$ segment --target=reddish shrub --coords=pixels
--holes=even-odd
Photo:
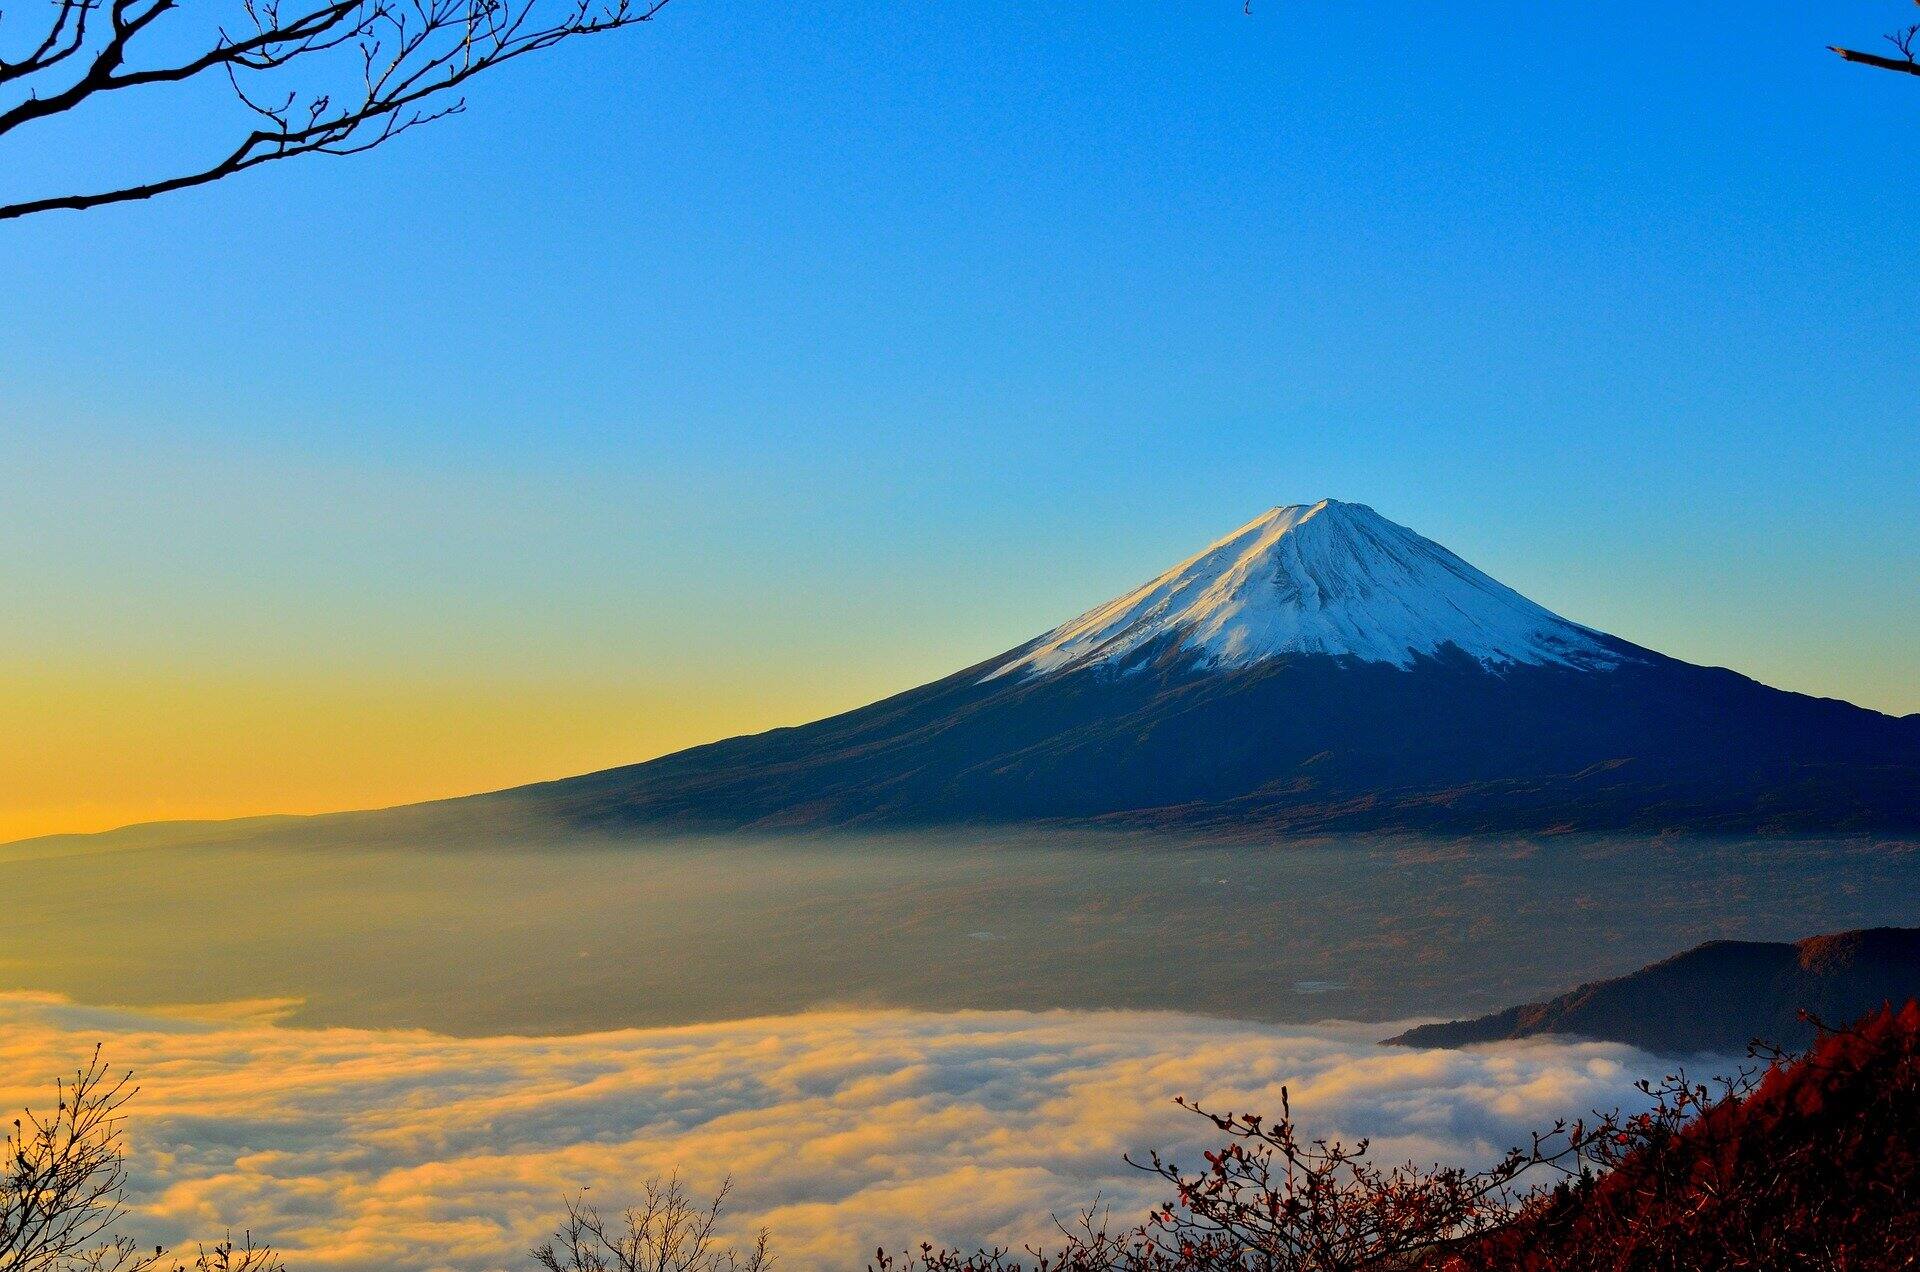
[[[1754,1090],[1645,1138],[1596,1178],[1565,1184],[1533,1198],[1513,1221],[1446,1258],[1448,1272],[1577,1272],[1581,1270],[1825,1269],[1834,1272],[1876,1272],[1920,1266],[1920,1005],[1910,1002],[1902,1011],[1884,1010],[1846,1030],[1826,1035],[1800,1060],[1771,1069]]]
[[[1648,1113],[1556,1126],[1488,1171],[1373,1167],[1365,1146],[1303,1140],[1283,1102],[1280,1119],[1208,1114],[1229,1140],[1193,1175],[1155,1157],[1143,1165],[1168,1183],[1176,1197],[1128,1232],[1112,1235],[1098,1212],[1089,1212],[1052,1250],[957,1252],[923,1248],[897,1257],[878,1252],[871,1272],[1596,1272],[1796,1272],[1881,1272],[1920,1268],[1920,1004],[1826,1034],[1805,1056],[1724,1081],[1720,1097],[1680,1076],[1642,1086],[1657,1102]],[[1521,1177],[1553,1169],[1574,1174],[1552,1187],[1526,1189]]]

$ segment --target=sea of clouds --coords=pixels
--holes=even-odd
[[[1470,1162],[1489,1159],[1554,1118],[1635,1103],[1634,1079],[1664,1072],[1663,1062],[1619,1045],[1541,1041],[1460,1052],[1378,1047],[1391,1025],[1284,1027],[1163,1013],[826,1011],[715,1024],[550,1037],[450,1037],[426,1032],[290,1028],[275,1021],[288,1004],[240,1004],[194,1013],[87,1007],[42,994],[0,994],[0,1110],[46,1103],[54,1081],[102,1042],[113,1065],[135,1071],[141,1088],[131,1108],[132,1232],[172,1244],[248,1229],[283,1249],[294,1272],[519,1269],[574,1193],[613,1209],[637,1196],[647,1178],[677,1172],[697,1190],[735,1180],[725,1226],[737,1236],[768,1226],[784,1269],[860,1269],[876,1247],[933,1242],[1016,1245],[1048,1235],[1053,1215],[1070,1216],[1098,1196],[1128,1219],[1166,1197],[1121,1157],[1156,1147],[1191,1165],[1219,1133],[1171,1101],[1187,1094],[1224,1109],[1276,1111],[1286,1084],[1297,1116],[1312,1134],[1371,1137],[1384,1158]]]

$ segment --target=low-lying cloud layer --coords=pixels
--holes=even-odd
[[[612,1208],[637,1195],[645,1179],[677,1170],[697,1189],[735,1178],[730,1231],[769,1226],[786,1269],[859,1269],[876,1246],[932,1241],[1020,1244],[1100,1195],[1128,1219],[1164,1197],[1120,1156],[1156,1147],[1195,1163],[1213,1128],[1170,1104],[1183,1093],[1224,1108],[1274,1110],[1286,1083],[1297,1115],[1317,1134],[1371,1135],[1381,1155],[1425,1161],[1488,1158],[1554,1117],[1633,1102],[1632,1080],[1659,1072],[1661,1062],[1617,1045],[1538,1042],[1478,1052],[1420,1052],[1374,1046],[1384,1026],[1288,1028],[1159,1013],[822,1012],[721,1024],[556,1037],[455,1038],[420,1032],[292,1029],[273,1023],[273,1004],[192,1020],[157,1013],[88,1008],[40,995],[0,995],[0,1109],[44,1102],[53,1081],[100,1041],[114,1066],[135,1069],[141,1088],[132,1111],[136,1231],[172,1243],[246,1228],[282,1247],[295,1270],[518,1269],[574,1191]]]

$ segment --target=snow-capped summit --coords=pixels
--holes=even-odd
[[[1088,665],[1123,666],[1148,645],[1174,644],[1208,667],[1243,666],[1283,654],[1321,654],[1410,668],[1418,658],[1456,650],[1490,667],[1518,664],[1560,664],[1594,669],[1616,665],[1623,656],[1592,631],[1548,611],[1475,568],[1439,544],[1385,518],[1364,505],[1324,499],[1316,504],[1278,506],[1150,582],[1045,634],[987,676],[1028,678]]]

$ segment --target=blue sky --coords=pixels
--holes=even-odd
[[[179,702],[439,686],[412,710],[514,690],[523,698],[467,767],[444,738],[416,794],[560,772],[854,704],[1000,650],[1136,582],[1271,505],[1333,496],[1373,504],[1564,614],[1675,654],[1893,711],[1920,711],[1920,435],[1908,369],[1913,352],[1920,82],[1842,65],[1822,45],[1869,42],[1907,14],[1894,3],[1559,6],[1204,4],[746,6],[677,0],[648,28],[562,49],[477,82],[469,112],[360,159],[297,161],[151,203],[17,222],[0,229],[0,547],[10,560],[0,648],[18,732],[36,732],[66,683],[173,685],[171,717],[198,738],[238,725]],[[182,114],[108,113],[14,145],[14,172],[51,180],[187,154],[220,105],[155,95]],[[334,799],[254,776],[253,808],[373,802],[397,791],[343,771]],[[116,733],[102,704],[93,750],[165,745],[166,729]],[[222,783],[190,763],[164,779]]]

